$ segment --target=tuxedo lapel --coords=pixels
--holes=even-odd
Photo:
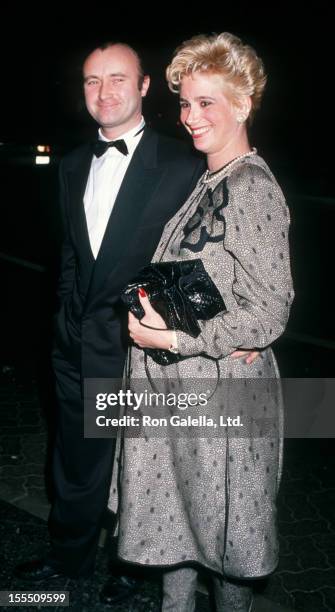
[[[92,152],[88,146],[82,154],[82,158],[78,164],[68,172],[68,182],[70,209],[70,214],[76,238],[76,242],[81,256],[90,265],[95,262],[90,245],[84,206],[84,196],[92,158]]]
[[[117,273],[118,264],[122,259],[123,255],[131,252],[132,240],[144,212],[150,204],[150,198],[159,183],[164,171],[157,166],[157,148],[158,136],[147,127],[138,146],[135,151],[124,178],[107,225],[95,265],[87,298],[87,302],[98,293],[107,276],[111,276]]]

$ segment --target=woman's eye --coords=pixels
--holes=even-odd
[[[180,104],[180,108],[181,108],[183,109],[188,107],[190,105],[186,102],[181,102]]]
[[[203,102],[202,100],[200,104],[201,106],[202,107],[206,107],[210,105],[212,103],[209,101],[203,100]]]

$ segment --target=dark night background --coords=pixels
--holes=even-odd
[[[130,5],[123,12],[99,6],[77,9],[76,17],[53,5],[34,13],[31,7],[24,9],[9,9],[2,14],[1,61],[2,84],[0,126],[1,219],[0,250],[3,255],[22,259],[45,267],[43,274],[4,259],[0,260],[6,291],[1,307],[2,354],[4,358],[13,359],[21,352],[29,352],[45,335],[44,321],[52,310],[54,285],[60,236],[57,202],[57,166],[60,156],[78,144],[94,136],[96,127],[85,111],[81,91],[80,67],[85,54],[98,44],[107,40],[121,40],[134,45],[143,57],[145,66],[152,77],[152,85],[144,104],[144,113],[148,122],[158,130],[184,138],[183,128],[178,126],[178,100],[168,91],[163,73],[176,46],[183,40],[197,33],[231,31],[255,47],[264,60],[268,76],[268,83],[262,107],[251,129],[251,142],[266,159],[283,188],[290,207],[292,219],[292,262],[296,291],[296,296],[288,331],[330,349],[335,348],[335,330],[328,295],[335,215],[334,191],[331,171],[333,142],[332,137],[334,106],[332,97],[333,63],[333,23],[330,3],[284,4],[237,3],[239,5],[184,5],[182,14],[171,5],[158,3],[152,10],[145,6],[136,12]],[[52,156],[50,166],[35,167],[33,162],[36,144],[50,144]],[[326,359],[326,373],[333,372],[333,357]]]
[[[153,128],[185,139],[183,129],[178,126],[178,103],[165,84],[164,71],[178,43],[198,33],[230,31],[255,47],[265,64],[269,79],[263,102],[250,134],[250,141],[269,164],[286,194],[292,220],[291,233],[292,269],[296,296],[287,330],[274,346],[282,377],[334,378],[335,334],[332,293],[334,252],[335,198],[333,178],[334,68],[334,22],[331,2],[269,2],[262,4],[255,2],[185,3],[175,6],[167,2],[115,9],[115,3],[68,4],[63,9],[59,3],[21,6],[13,1],[1,7],[0,46],[1,82],[0,109],[0,272],[1,278],[0,335],[0,589],[22,589],[22,583],[13,581],[12,570],[17,561],[44,554],[47,534],[46,520],[52,495],[50,463],[55,417],[49,359],[61,232],[58,205],[57,165],[63,154],[96,135],[96,127],[85,111],[81,92],[80,65],[87,51],[108,40],[127,42],[139,50],[153,82],[144,104],[144,115]],[[326,612],[335,608],[334,591],[335,552],[334,547],[334,429],[329,428],[329,439],[286,439],[283,478],[279,501],[280,565],[264,591],[266,610],[279,609],[270,602],[277,602],[303,612]],[[97,594],[110,572],[101,554],[96,574],[83,586],[68,581],[56,583],[56,589],[69,589],[75,610],[102,610]],[[319,406],[324,390],[324,381],[309,381],[297,400],[305,424],[320,420]],[[155,585],[150,582],[144,585],[132,610],[148,610]],[[37,167],[34,162],[38,143],[51,146],[51,165]],[[207,598],[197,611],[208,610]],[[286,409],[286,423],[290,420],[290,410]]]

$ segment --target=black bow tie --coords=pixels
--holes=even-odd
[[[128,155],[128,149],[126,144],[124,140],[120,139],[121,140],[109,141],[98,140],[93,143],[93,150],[95,157],[99,157],[103,155],[109,147],[114,147],[124,155]]]

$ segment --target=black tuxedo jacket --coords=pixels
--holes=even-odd
[[[83,200],[92,158],[92,151],[89,145],[82,146],[65,157],[60,165],[61,206],[64,224],[64,235],[59,286],[60,309],[56,317],[56,350],[80,370],[83,377],[118,377],[122,375],[125,353],[127,349],[127,315],[119,299],[120,292],[142,266],[150,262],[159,240],[164,226],[189,195],[204,169],[204,161],[192,155],[185,144],[154,132],[146,127],[127,170],[110,216],[98,256],[94,259],[90,246]]]

